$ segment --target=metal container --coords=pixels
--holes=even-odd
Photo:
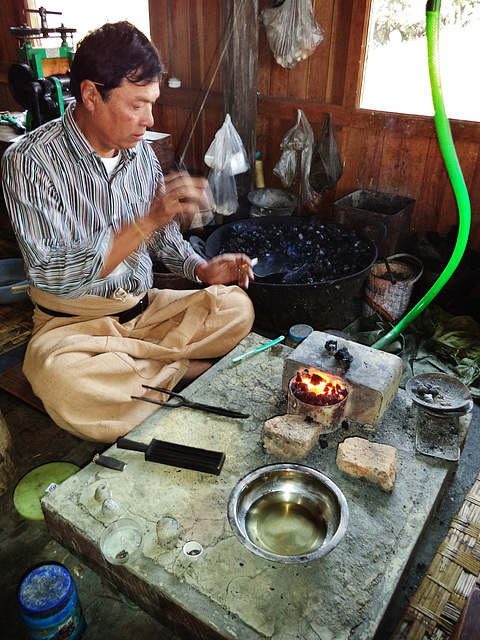
[[[304,402],[295,396],[293,388],[295,377],[289,383],[287,399],[287,413],[291,414],[307,416],[322,427],[322,433],[330,433],[336,430],[340,427],[345,415],[345,411],[348,397],[348,393],[342,400],[334,404],[324,405],[315,405]],[[345,387],[345,382],[339,378],[337,381]]]
[[[366,279],[362,309],[363,315],[367,317],[376,314],[390,322],[396,322],[404,316],[408,308],[415,283],[420,279],[423,273],[423,266],[420,260],[411,254],[401,253],[387,257],[389,266],[393,275],[400,278],[393,283],[388,275],[386,263],[378,262],[373,265]]]
[[[409,235],[412,216],[416,201],[411,198],[394,194],[365,190],[358,190],[335,201],[333,209],[333,219],[338,222],[350,228],[356,228],[360,225],[372,220],[380,222],[385,225],[387,232],[385,237],[378,247],[379,255],[388,255],[402,250],[404,242]]]
[[[323,557],[337,546],[346,533],[349,517],[349,509],[344,495],[335,483],[326,476],[315,469],[297,464],[281,463],[262,467],[251,472],[241,479],[230,494],[228,506],[228,518],[233,531],[243,545],[259,557],[273,562],[286,563],[306,563]]]
[[[300,196],[296,193],[288,190],[269,188],[264,187],[253,190],[248,193],[247,198],[251,205],[249,217],[274,216],[286,216],[291,215],[301,202]]]
[[[4,304],[16,302],[26,299],[28,296],[29,287],[24,270],[23,260],[19,258],[0,259],[0,304]]]
[[[368,263],[364,268],[354,274],[327,281],[310,284],[287,284],[268,282],[261,278],[250,283],[248,293],[254,305],[256,317],[256,324],[264,330],[285,333],[289,327],[297,323],[306,323],[318,330],[325,328],[334,314],[350,301],[361,290],[368,273],[377,258],[377,244],[359,232],[370,247],[370,255]],[[207,238],[205,251],[208,260],[221,253],[230,229],[239,228],[254,231],[257,226],[269,226],[272,222],[285,229],[296,222],[295,217],[259,217],[229,223],[218,228]],[[336,223],[328,222],[326,224],[339,227]]]
[[[408,380],[406,390],[413,402],[413,412],[416,434],[416,450],[422,454],[457,462],[460,456],[460,428],[462,418],[472,410],[473,404],[471,394],[467,386],[453,376],[441,373],[426,373],[416,375]]]

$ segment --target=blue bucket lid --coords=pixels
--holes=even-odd
[[[306,338],[313,332],[313,328],[309,325],[305,324],[296,324],[289,329],[289,335],[294,341],[299,342],[303,341]]]
[[[70,575],[66,568],[57,564],[46,564],[35,569],[27,575],[21,584],[19,591],[19,601],[21,606],[25,612],[36,615],[46,614],[57,608],[62,606],[69,596],[72,584],[72,580]]]

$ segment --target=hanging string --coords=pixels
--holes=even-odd
[[[194,131],[198,123],[211,89],[225,54],[236,25],[240,11],[247,0],[242,0],[239,4],[236,12],[231,21],[231,26],[222,51],[219,58],[217,65],[205,94],[187,140],[184,150],[180,157],[180,163],[183,163],[186,152],[192,140]]]
[[[172,13],[171,0],[167,0],[167,16],[168,38],[169,60],[169,74],[170,78],[175,77],[174,60],[173,45],[173,24]]]

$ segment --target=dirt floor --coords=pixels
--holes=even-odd
[[[96,452],[104,450],[105,446],[81,440],[59,429],[45,414],[2,391],[0,395],[0,407],[14,442],[17,465],[17,470],[6,493],[0,499],[0,621],[1,637],[5,640],[21,640],[29,638],[18,610],[17,590],[23,576],[39,562],[52,561],[63,563],[70,572],[75,582],[88,627],[84,636],[85,640],[97,638],[148,638],[152,640],[175,640],[176,636],[124,598],[121,594],[108,585],[103,583],[99,577],[51,538],[43,521],[25,519],[16,510],[13,503],[13,492],[18,481],[31,469],[50,462],[66,461],[81,467],[90,462]]]

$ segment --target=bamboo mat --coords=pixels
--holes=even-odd
[[[30,299],[27,299],[10,305],[8,304],[0,305],[0,356],[26,343],[30,337],[33,325],[32,317],[33,313],[33,306]]]
[[[43,403],[33,393],[29,384],[22,371],[24,349],[30,337],[33,325],[33,306],[30,298],[10,305],[0,305],[0,388],[39,410],[44,411]]]
[[[391,640],[447,640],[451,637],[455,624],[460,616],[469,595],[474,589],[477,578],[480,574],[480,474],[467,496],[459,512],[452,521],[447,536],[439,547],[429,568],[416,593],[411,600]]]

